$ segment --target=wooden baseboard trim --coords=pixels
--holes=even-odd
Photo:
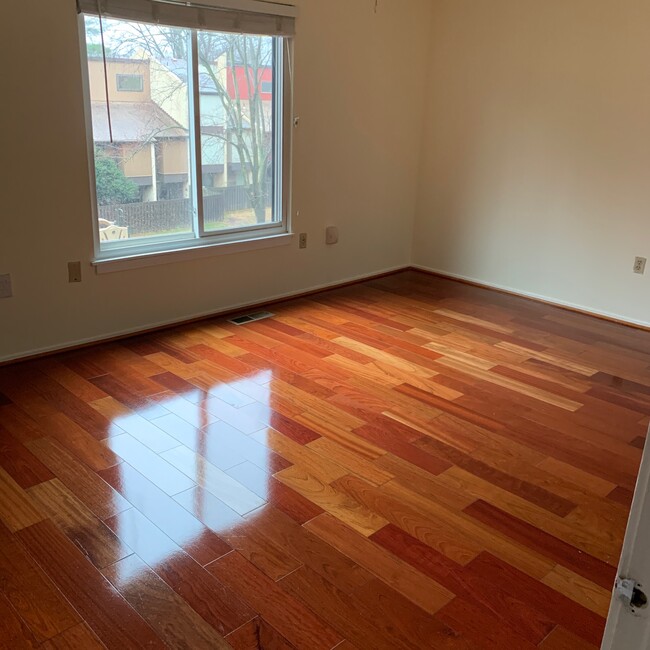
[[[25,355],[12,359],[0,360],[0,368],[11,365],[39,359],[109,343],[185,326],[209,320],[222,318],[251,310],[260,310],[275,305],[362,283],[387,277],[412,269],[408,265],[390,270],[300,292],[263,301],[245,304],[237,307],[165,324],[141,329],[122,334],[100,338],[86,342],[63,346],[48,350]]]
[[[507,289],[481,282],[458,277],[454,275],[422,267],[412,266],[409,270],[451,281],[503,294],[525,299],[534,302],[550,306],[570,312],[587,316],[615,324],[646,332],[650,332],[650,326],[645,325],[610,316],[582,308],[572,306],[556,302],[550,299],[546,299]]]

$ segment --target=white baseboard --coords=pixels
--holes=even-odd
[[[256,307],[327,289],[332,289],[347,284],[371,279],[376,277],[409,269],[411,265],[399,265],[370,273],[344,278],[333,282],[310,286],[294,291],[282,293],[252,301],[228,305],[217,310],[191,314],[178,319],[165,320],[122,330],[110,332],[106,332],[96,336],[75,340],[67,341],[62,343],[24,351],[11,355],[0,357],[0,365],[12,362],[69,350],[82,347],[96,343],[106,342],[170,327],[214,317],[240,310]]]
[[[633,319],[614,313],[599,310],[579,304],[561,300],[540,294],[524,291],[500,284],[487,282],[483,280],[421,265],[412,264],[410,268],[431,273],[451,279],[468,282],[487,289],[493,289],[514,295],[545,303],[550,305],[617,322],[621,324],[650,330],[650,323]]]
[[[484,288],[496,290],[578,312],[635,327],[650,330],[650,323],[627,318],[615,313],[597,310],[583,305],[560,300],[536,293],[529,292],[463,275],[421,265],[412,264],[395,266],[369,273],[341,279],[333,282],[314,285],[299,290],[277,294],[255,301],[238,303],[225,306],[215,311],[209,311],[191,314],[178,319],[165,320],[122,330],[103,333],[99,335],[24,351],[11,355],[0,357],[0,365],[12,362],[64,351],[98,343],[110,341],[209,318],[216,317],[236,311],[260,306],[327,289],[332,289],[350,283],[371,279],[383,275],[411,269],[431,273],[454,280],[465,281]]]

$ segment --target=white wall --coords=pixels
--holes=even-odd
[[[418,148],[424,103],[423,85],[431,7],[429,0],[381,0],[377,15],[374,0],[301,0],[296,46],[295,107],[302,123],[295,135],[294,209],[301,211],[293,230],[309,232],[311,245],[303,252],[296,246],[211,258],[96,276],[91,269],[92,239],[75,0],[7,2],[2,11],[0,50],[4,62],[0,113],[3,134],[1,152],[0,273],[12,273],[15,296],[0,301],[0,360],[168,322],[409,264],[418,172]],[[67,284],[67,261],[83,260],[84,278],[82,284]],[[332,223],[340,226],[341,240],[337,247],[324,246],[324,229]]]
[[[434,0],[428,92],[418,206],[414,240],[414,263],[458,275],[650,324],[650,267],[645,277],[632,274],[633,259],[638,255],[650,258],[650,2],[641,0]]]

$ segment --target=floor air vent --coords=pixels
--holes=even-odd
[[[243,315],[230,319],[229,318],[229,322],[238,325],[242,325],[253,322],[273,317],[274,314],[264,311]]]

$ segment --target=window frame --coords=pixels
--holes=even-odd
[[[291,200],[293,105],[293,92],[290,72],[293,68],[293,38],[273,36],[273,107],[272,153],[274,157],[273,174],[273,214],[279,217],[278,221],[219,231],[205,231],[203,221],[202,162],[200,118],[200,97],[198,57],[198,33],[204,30],[187,28],[191,44],[191,74],[188,74],[188,90],[190,97],[189,159],[193,198],[193,232],[181,235],[176,234],[147,237],[146,242],[134,240],[121,240],[114,242],[100,242],[94,154],[94,143],[85,19],[88,14],[80,13],[77,18],[82,77],[87,154],[90,188],[92,230],[94,255],[91,261],[98,273],[146,266],[213,254],[224,254],[290,244],[293,238],[291,227]]]

